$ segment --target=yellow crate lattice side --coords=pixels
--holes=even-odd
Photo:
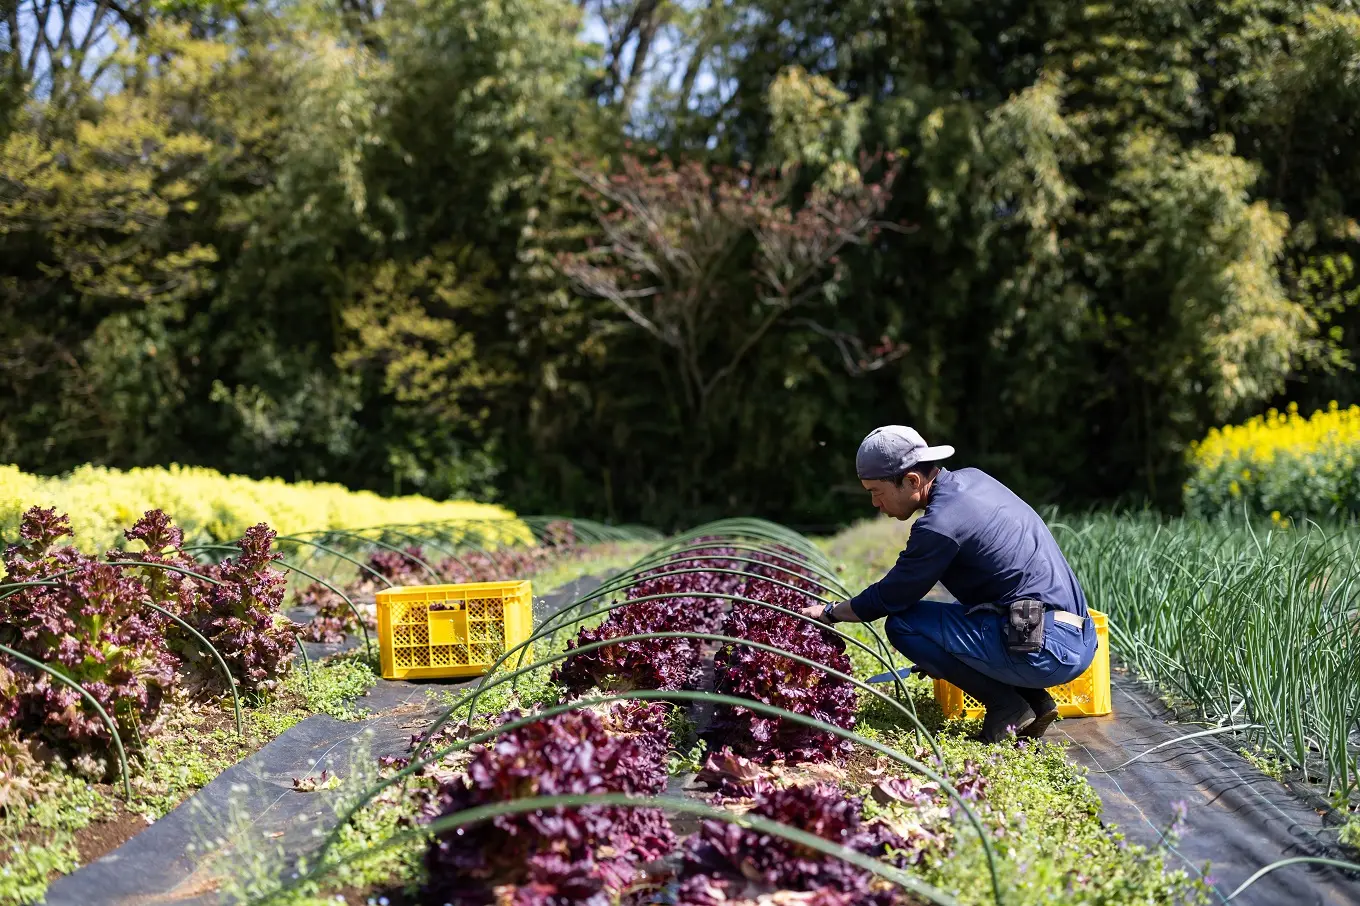
[[[377,592],[378,630],[382,675],[387,679],[461,677],[482,675],[505,651],[525,641],[532,632],[532,589],[528,580],[399,587]]]
[[[1049,688],[1048,692],[1057,701],[1060,716],[1064,718],[1107,715],[1112,712],[1108,636],[1108,617],[1105,613],[1089,609],[1097,632],[1098,646],[1093,662],[1084,673],[1069,683]],[[934,694],[946,718],[979,718],[986,711],[981,703],[946,681],[935,679]]]

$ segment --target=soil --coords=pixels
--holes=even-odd
[[[148,826],[147,821],[140,815],[129,811],[123,806],[121,785],[100,784],[92,785],[106,800],[112,802],[112,814],[96,820],[73,833],[73,840],[82,865],[95,860],[116,848]],[[21,849],[25,843],[38,843],[50,839],[48,831],[38,828],[30,828],[20,833],[16,839]],[[9,862],[10,848],[0,846],[0,867]]]
[[[117,848],[149,825],[142,815],[127,811],[119,800],[116,814],[107,819],[93,822],[75,833],[75,844],[80,856],[81,864],[88,864]],[[121,791],[111,789],[102,791],[108,795],[121,795]]]
[[[234,712],[228,706],[220,709],[213,707],[196,707],[187,714],[190,719],[178,732],[191,732],[201,737],[200,749],[214,759],[224,759],[233,764],[250,754],[258,747],[248,734],[244,740],[237,735]],[[302,706],[304,702],[301,696],[292,693],[278,697],[278,707],[289,710]],[[219,737],[217,733],[220,729],[225,732]],[[263,745],[266,740],[259,740],[259,745]]]
[[[897,761],[867,749],[857,746],[844,766],[849,784],[853,786],[867,786],[889,777],[915,774],[910,768]],[[928,764],[928,757],[917,759]]]

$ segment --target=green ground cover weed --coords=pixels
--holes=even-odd
[[[352,703],[377,681],[376,666],[358,652],[341,654],[313,664],[310,675],[300,666],[291,672],[274,695],[243,700],[244,738],[237,735],[229,701],[206,705],[183,705],[177,708],[162,732],[149,740],[144,757],[133,760],[133,800],[125,803],[115,786],[92,785],[58,762],[36,780],[42,794],[22,812],[0,816],[0,906],[20,906],[37,901],[52,879],[75,870],[81,863],[78,843],[81,832],[95,822],[122,818],[150,823],[162,817],[226,769],[312,714],[327,714],[341,720],[356,720],[364,713]]]

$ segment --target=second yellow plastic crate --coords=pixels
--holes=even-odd
[[[1096,629],[1099,645],[1091,665],[1082,675],[1069,683],[1049,688],[1048,692],[1057,702],[1060,716],[1064,718],[1107,715],[1112,712],[1108,634],[1108,619],[1106,615],[1091,608],[1090,612]],[[935,697],[947,718],[962,716],[968,718],[981,717],[985,710],[981,703],[946,681],[936,679],[934,683]]]
[[[532,633],[532,594],[530,581],[512,581],[395,587],[376,592],[377,621],[382,677],[389,679],[464,677],[481,675],[507,650],[526,640]],[[532,660],[532,650],[525,652],[524,663]]]

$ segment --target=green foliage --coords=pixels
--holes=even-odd
[[[0,404],[0,457],[22,456],[37,436],[47,445],[83,444],[87,452],[70,464],[94,457],[145,452],[145,430],[170,425],[165,415],[185,401],[169,328],[189,301],[212,291],[218,251],[183,225],[199,212],[198,192],[211,169],[214,152],[211,138],[170,115],[176,104],[199,93],[212,93],[229,48],[213,42],[192,40],[171,25],[149,30],[137,53],[118,53],[113,61],[129,80],[143,80],[152,55],[170,54],[141,91],[120,91],[104,99],[96,115],[75,122],[31,104],[17,113],[12,130],[0,137],[0,257],[4,264],[0,287],[4,373],[17,391]]]
[[[1209,889],[1202,879],[1182,870],[1171,870],[1162,852],[1127,842],[1118,828],[1107,827],[1100,819],[1100,800],[1080,769],[1070,761],[1063,745],[1049,742],[996,746],[972,741],[964,735],[975,728],[962,721],[942,723],[928,683],[915,682],[912,689],[915,708],[929,727],[943,730],[938,737],[948,773],[957,776],[971,761],[987,783],[981,817],[1004,859],[1000,863],[1008,903],[1041,904],[1055,901],[1089,904],[1208,904]],[[948,855],[930,854],[922,865],[922,879],[959,897],[961,902],[986,902],[991,894],[991,877],[977,836],[962,826]],[[861,711],[856,732],[908,752],[921,751],[912,733],[891,710],[869,702]]]
[[[1319,784],[1343,800],[1360,792],[1354,742],[1348,736],[1360,711],[1360,660],[1353,607],[1344,591],[1360,578],[1354,553],[1355,529],[1331,531],[1315,527],[1281,530],[1232,519],[1209,522],[1161,519],[1151,514],[1125,515],[1097,514],[1065,520],[1055,533],[1094,606],[1109,615],[1111,652],[1159,690],[1172,704],[1213,725],[1254,724],[1240,736],[1265,756],[1286,762],[1294,775]]]
[[[9,844],[11,852],[7,861],[0,865],[0,904],[7,906],[25,906],[39,900],[48,886],[48,879],[55,874],[68,873],[79,866],[79,856],[73,842],[65,838],[53,843],[21,844],[14,842]]]
[[[978,743],[945,738],[946,762],[955,771],[968,759],[982,763],[990,806],[989,822],[1000,826],[995,835],[1006,843],[1007,903],[1036,904],[1052,902],[1055,893],[1066,903],[1101,904],[1210,904],[1211,887],[1184,869],[1171,870],[1162,852],[1128,843],[1118,829],[1107,828],[1100,820],[1100,799],[1058,743],[1043,743],[997,748]],[[963,902],[983,901],[990,891],[990,881],[976,836],[963,836],[953,854],[927,867],[926,879],[944,889],[957,890]]]
[[[1349,847],[1356,850],[1360,850],[1360,816],[1352,815],[1348,820],[1339,833],[1340,842]]]
[[[295,691],[302,692],[308,711],[325,714],[340,720],[351,720],[361,718],[367,712],[356,708],[353,702],[377,683],[379,666],[359,651],[332,656],[319,664],[314,664],[309,678],[304,671],[296,671],[288,678]]]
[[[52,60],[47,74],[29,70],[13,34],[0,49],[0,381],[0,460],[50,475],[89,461],[123,468],[175,461],[249,475],[328,480],[377,491],[505,498],[515,508],[674,524],[742,510],[800,525],[838,523],[857,510],[852,450],[873,424],[912,422],[1034,498],[1086,501],[1130,495],[1177,505],[1188,445],[1210,426],[1291,398],[1313,406],[1356,397],[1360,286],[1352,266],[1360,228],[1346,205],[1360,192],[1359,14],[1300,0],[992,6],[970,2],[756,0],[691,6],[643,1],[582,7],[564,0],[310,0],[280,5],[164,0],[123,15],[98,7],[119,47]],[[779,216],[816,211],[807,191],[854,189],[862,156],[893,151],[901,168],[877,232],[863,231],[806,281],[786,269],[777,282],[810,295],[765,326],[774,293],[752,253],[761,231],[727,243],[718,222],[697,230],[716,250],[639,233],[655,269],[584,295],[555,266],[556,257],[618,244],[566,165],[614,178],[641,148],[693,168],[800,165]],[[673,232],[692,214],[683,197],[642,206]],[[633,294],[656,290],[669,319]],[[622,311],[630,299],[655,332]]]
[[[1266,776],[1278,781],[1283,781],[1288,766],[1286,762],[1282,760],[1269,755],[1243,748],[1239,753]]]
[[[24,906],[39,899],[54,873],[68,873],[80,865],[74,834],[92,822],[112,816],[116,810],[114,803],[83,779],[59,766],[46,772],[39,780],[41,795],[24,810],[8,812],[0,816],[0,905],[5,906]]]
[[[860,143],[860,135],[867,106],[866,97],[851,103],[849,96],[824,76],[809,73],[796,65],[781,72],[770,86],[769,103],[771,118],[771,145],[778,164],[796,163],[818,167],[853,163]]]
[[[674,750],[668,754],[667,770],[670,775],[678,775],[700,771],[708,758],[707,744],[701,738],[686,751]]]
[[[879,296],[916,299],[924,310],[897,375],[896,397],[911,401],[903,419],[962,440],[971,460],[999,472],[1033,495],[1061,491],[1076,498],[1138,490],[1174,502],[1179,448],[1193,436],[1190,427],[1276,392],[1289,369],[1309,361],[1311,324],[1275,276],[1285,223],[1251,194],[1263,181],[1232,140],[1231,127],[1195,86],[1219,79],[1229,84],[1275,62],[1269,45],[1203,66],[1196,55],[1259,33],[1276,12],[1261,3],[1209,20],[1154,3],[1045,7],[1023,16],[975,17],[966,4],[949,7],[944,26],[891,4],[825,9],[791,1],[732,40],[769,50],[744,58],[742,97],[757,95],[785,62],[820,73],[855,100],[871,99],[863,141],[903,147],[913,165],[904,178],[918,183],[896,211],[921,228],[892,242],[893,256],[914,262],[910,269],[882,266],[883,249],[855,258],[852,293],[875,318]],[[912,54],[862,22],[893,11],[895,33],[921,36]],[[954,57],[939,58],[930,37],[953,27],[968,36]],[[737,121],[744,140],[760,146],[767,119],[750,108]],[[774,47],[807,48],[775,63]],[[1052,464],[1040,447],[1068,451]],[[828,45],[844,50],[832,60],[819,56]],[[989,59],[981,48],[1011,48]]]

